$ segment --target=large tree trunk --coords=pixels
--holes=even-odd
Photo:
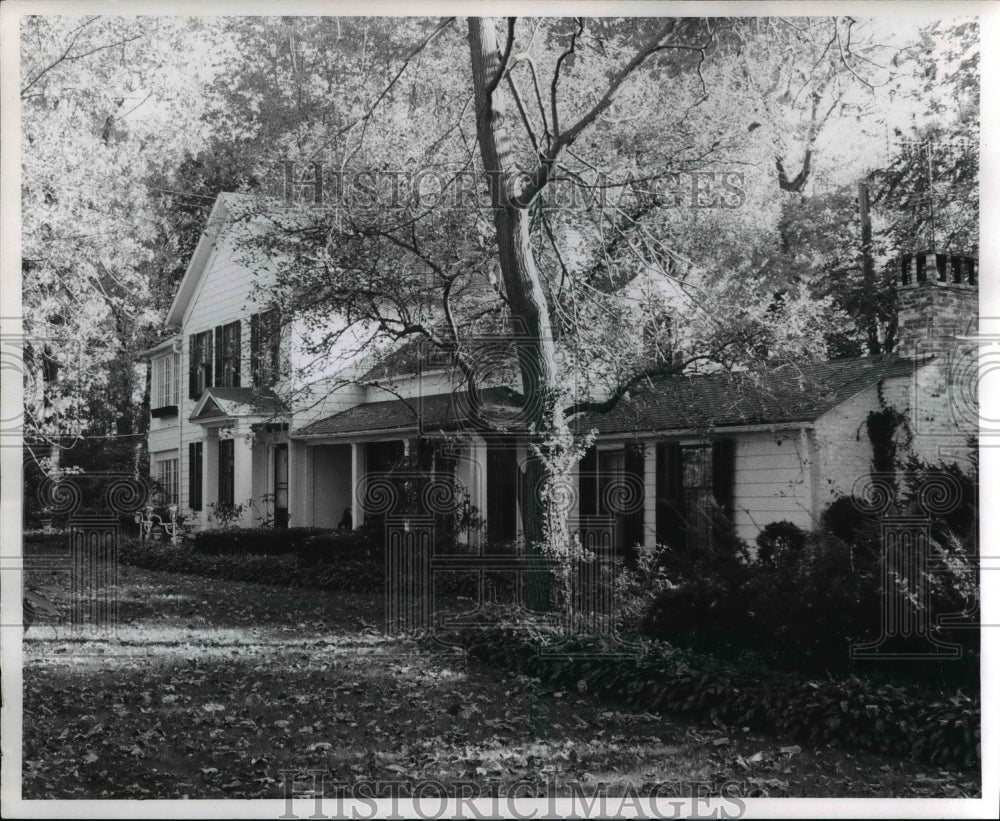
[[[510,141],[512,101],[505,85],[497,81],[501,63],[496,19],[471,17],[468,21],[476,110],[477,134],[493,207],[500,266],[514,324],[513,330],[525,398],[526,418],[534,443],[546,443],[560,426],[561,412],[557,396],[559,377],[546,297],[530,242],[528,205],[517,204],[520,184]],[[564,554],[562,550],[553,551],[552,537],[560,538],[546,519],[553,513],[552,506],[543,503],[552,477],[546,464],[530,449],[523,482],[522,507],[524,537],[529,554],[542,566],[544,559]],[[550,603],[548,585],[538,583],[543,573],[532,573],[529,598],[534,609],[547,609]],[[567,529],[564,521],[554,529],[561,533]]]

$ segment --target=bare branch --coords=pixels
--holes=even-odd
[[[577,29],[572,32],[570,43],[567,49],[563,51],[557,59],[550,88],[550,101],[552,116],[552,128],[554,136],[558,139],[559,133],[559,128],[557,94],[560,73],[563,62],[575,53],[577,40],[584,30],[584,18],[577,17]]]

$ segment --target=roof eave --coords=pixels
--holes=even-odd
[[[229,214],[228,197],[227,192],[222,192],[217,197],[208,218],[206,228],[202,233],[167,314],[165,325],[172,328],[181,328],[184,316],[205,270],[210,254],[221,232],[221,224]]]

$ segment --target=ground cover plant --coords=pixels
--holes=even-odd
[[[280,797],[282,768],[320,768],[334,781],[358,782],[377,779],[500,782],[530,779],[564,788],[571,782],[621,789],[629,782],[641,792],[660,782],[736,780],[749,796],[964,796],[978,794],[978,774],[972,771],[834,748],[822,740],[798,744],[724,721],[693,721],[603,701],[573,682],[554,682],[497,668],[452,652],[429,652],[411,643],[382,635],[383,601],[379,595],[254,584],[124,566],[118,580],[119,628],[110,636],[75,636],[56,618],[38,620],[29,630],[25,641],[23,782],[25,798]],[[66,573],[33,571],[35,582],[63,590],[54,603],[65,619],[68,598]]]

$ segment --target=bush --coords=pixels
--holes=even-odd
[[[824,511],[821,516],[821,523],[824,529],[846,543],[879,543],[880,536],[878,515],[863,500],[853,496],[839,496]]]
[[[121,545],[120,558],[124,563],[152,570],[195,574],[224,580],[307,587],[325,590],[350,590],[358,592],[381,592],[384,584],[384,571],[381,557],[352,557],[327,564],[316,565],[303,562],[299,556],[292,554],[208,554],[165,543],[129,541]]]
[[[210,555],[280,555],[300,551],[307,539],[314,536],[331,533],[328,529],[300,527],[298,528],[247,528],[202,530],[194,535],[194,549],[199,553]]]
[[[309,535],[296,547],[296,551],[304,563],[313,564],[336,561],[341,562],[346,559],[362,559],[375,560],[376,554],[381,561],[381,543],[366,529],[360,528],[356,530],[336,532],[325,532]]]
[[[805,545],[808,537],[808,533],[790,521],[784,520],[767,524],[758,535],[756,541],[757,549],[757,561],[763,564],[773,566],[782,560],[787,553],[800,551]]]
[[[771,563],[758,562],[741,568],[738,574],[727,571],[715,573],[710,570],[656,596],[645,613],[641,628],[648,635],[682,646],[734,658],[747,649],[773,667],[810,672],[848,673],[862,670],[871,675],[888,678],[933,680],[978,688],[978,630],[970,629],[953,630],[951,635],[935,629],[935,637],[960,642],[964,650],[962,660],[895,661],[883,664],[851,659],[851,645],[874,641],[881,633],[882,573],[879,545],[853,546],[828,533],[811,534],[802,549],[779,551]],[[939,553],[937,567],[929,578],[931,615],[962,611],[974,597],[973,569],[952,541],[945,545],[932,545]],[[918,641],[912,649],[927,651]]]
[[[474,657],[561,686],[576,688],[644,710],[677,713],[730,725],[775,733],[811,743],[832,742],[859,749],[904,754],[944,767],[974,768],[980,760],[980,701],[959,692],[951,694],[916,688],[878,684],[858,678],[818,681],[794,675],[756,672],[751,673],[660,643],[647,643],[645,654],[626,661],[613,653],[616,647],[600,636],[566,639],[521,627],[495,627],[460,630],[452,637]]]
[[[70,542],[70,535],[68,530],[59,530],[50,532],[36,531],[23,533],[23,547],[25,553],[59,552],[67,550]]]

